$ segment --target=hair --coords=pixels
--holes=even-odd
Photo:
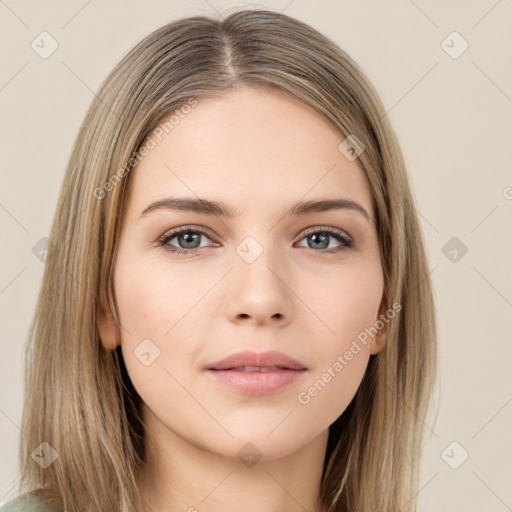
[[[383,311],[395,301],[401,305],[400,314],[388,321],[386,348],[371,357],[359,388],[346,410],[330,427],[321,484],[321,499],[332,512],[415,511],[423,430],[436,375],[437,334],[434,301],[424,244],[400,146],[373,85],[354,61],[332,41],[306,24],[286,15],[266,10],[238,10],[222,20],[199,15],[174,21],[149,34],[121,59],[104,81],[91,104],[74,143],[57,204],[40,292],[25,349],[25,393],[20,450],[20,493],[32,489],[43,489],[48,506],[69,511],[131,512],[136,509],[138,473],[146,458],[140,407],[141,399],[129,379],[120,349],[108,350],[101,342],[97,325],[99,308],[109,311],[118,324],[112,274],[127,182],[139,148],[162,119],[195,100],[224,94],[240,86],[271,89],[306,103],[340,132],[340,142],[353,133],[366,147],[358,157],[372,195],[384,278]],[[31,453],[45,441],[59,454],[57,460],[45,469],[32,460]]]

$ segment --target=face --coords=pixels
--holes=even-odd
[[[355,349],[353,341],[379,318],[383,289],[383,277],[371,195],[359,162],[350,160],[337,148],[345,138],[308,107],[277,92],[243,87],[220,98],[203,98],[167,132],[151,135],[156,144],[131,172],[114,269],[114,288],[121,329],[100,316],[100,336],[108,349],[120,342],[128,373],[143,402],[144,419],[162,436],[169,434],[224,457],[234,457],[246,441],[254,444],[266,460],[289,454],[326,432],[330,424],[342,414],[360,386],[370,355],[381,350],[385,338],[370,338]],[[275,369],[268,372],[208,370],[224,357],[243,352],[279,351],[299,363],[302,370]],[[170,198],[203,199],[224,205],[232,216],[172,208],[160,202]],[[298,202],[341,199],[353,201],[359,206],[288,213]]]

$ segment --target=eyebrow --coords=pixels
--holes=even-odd
[[[145,208],[141,214],[140,218],[145,217],[151,213],[158,210],[175,210],[199,213],[199,214],[234,218],[238,213],[237,209],[233,209],[224,203],[201,198],[177,197],[170,197],[155,201]],[[292,215],[299,216],[338,209],[347,209],[361,213],[368,221],[372,221],[370,216],[363,206],[352,200],[345,198],[336,198],[297,202],[284,216]]]

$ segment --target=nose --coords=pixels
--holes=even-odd
[[[275,265],[266,257],[265,252],[250,264],[239,260],[230,274],[229,287],[231,291],[226,304],[226,315],[230,321],[238,323],[244,322],[259,325],[272,325],[283,327],[291,321],[293,312],[293,285],[289,282],[290,278],[289,273],[282,271],[280,266]]]

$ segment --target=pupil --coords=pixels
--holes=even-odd
[[[325,248],[329,245],[325,246],[325,242],[327,239],[328,235],[324,234],[313,234],[311,236],[314,241],[313,243],[317,243],[318,239],[324,239],[319,241],[321,245],[323,241],[324,242],[322,248]]]
[[[187,244],[190,243],[194,244],[194,238],[196,238],[196,242],[200,235],[191,233],[186,233],[181,236],[184,238],[186,248],[196,248],[194,247],[188,247]]]

